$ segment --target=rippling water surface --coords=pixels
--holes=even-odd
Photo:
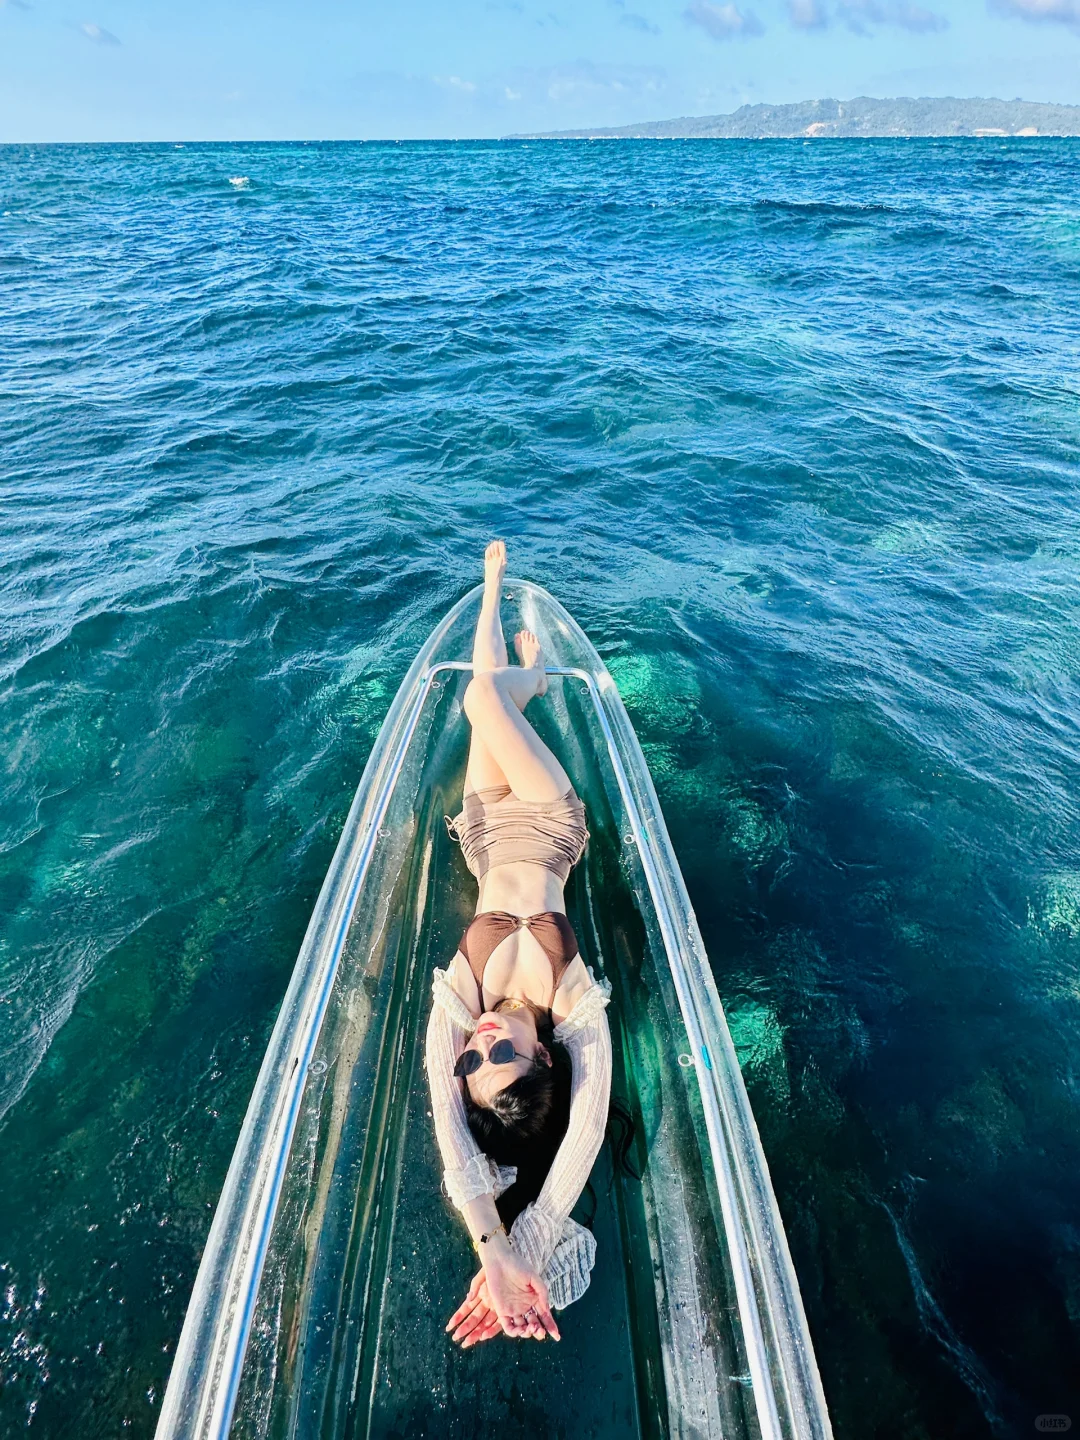
[[[481,543],[505,533],[517,572],[541,581],[568,603],[610,661],[647,749],[744,1064],[801,1280],[838,1435],[919,1438],[1028,1435],[1040,1413],[1080,1413],[1080,1134],[1077,1087],[1080,1064],[1080,145],[1053,141],[11,148],[0,150],[0,554],[3,740],[0,793],[0,1433],[69,1437],[150,1436],[203,1240],[274,1015],[362,763],[398,681],[426,631],[477,576]]]

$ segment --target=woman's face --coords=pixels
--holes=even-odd
[[[489,1105],[492,1096],[530,1071],[537,1054],[547,1064],[551,1064],[548,1050],[538,1041],[534,1015],[528,1007],[486,1013],[479,1017],[477,1028],[465,1049],[479,1051],[485,1062],[465,1080],[472,1100],[479,1105]],[[511,1040],[516,1054],[511,1062],[497,1065],[490,1063],[487,1058],[493,1045],[499,1040]]]

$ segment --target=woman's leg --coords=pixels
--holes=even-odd
[[[508,666],[508,654],[502,629],[500,610],[503,579],[506,567],[506,548],[504,540],[494,540],[487,547],[485,553],[485,586],[481,609],[474,637],[472,660],[473,675]]]
[[[504,668],[508,666],[508,655],[502,628],[500,610],[503,578],[506,566],[506,546],[503,540],[494,540],[487,547],[485,554],[485,589],[475,632],[472,659],[474,676]],[[509,785],[505,774],[474,727],[472,733],[464,787],[465,793],[480,789]]]
[[[465,692],[464,710],[472,726],[473,735],[466,789],[484,788],[473,765],[473,753],[494,766],[505,779],[484,783],[507,784],[521,800],[545,802],[561,798],[572,786],[561,764],[521,713],[532,696],[545,693],[547,686],[543,654],[536,635],[522,630],[514,642],[523,665],[489,670],[474,675]]]

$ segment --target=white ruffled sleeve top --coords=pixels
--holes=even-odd
[[[597,1248],[592,1233],[568,1218],[588,1179],[604,1137],[608,1114],[612,1062],[610,1032],[604,1011],[611,993],[607,981],[596,981],[589,970],[593,982],[554,1031],[554,1037],[566,1047],[573,1062],[569,1126],[538,1197],[521,1212],[510,1229],[513,1246],[547,1282],[551,1305],[561,1309],[580,1298],[588,1286]],[[445,1192],[459,1211],[482,1194],[500,1195],[516,1178],[515,1168],[498,1166],[480,1150],[468,1127],[460,1084],[453,1075],[454,1065],[478,1022],[452,985],[453,964],[445,970],[435,969],[432,988],[434,1000],[427,1028],[426,1062],[436,1134],[443,1162]]]

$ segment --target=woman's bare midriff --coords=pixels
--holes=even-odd
[[[513,862],[490,869],[480,881],[476,914],[497,910],[524,917],[545,912],[565,913],[564,888],[558,876],[546,867],[529,862]]]

